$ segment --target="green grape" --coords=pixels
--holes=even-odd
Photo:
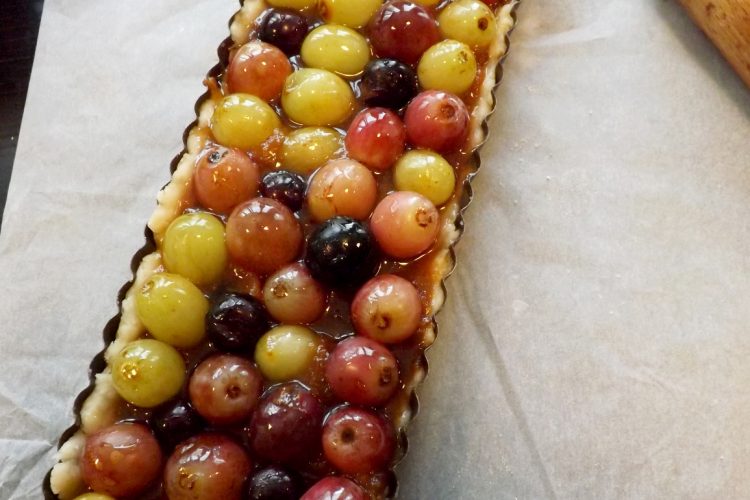
[[[403,155],[397,162],[394,168],[394,183],[397,190],[402,191],[411,191],[416,192],[426,197],[437,206],[443,205],[452,195],[455,187],[455,176],[453,168],[443,157],[436,153],[426,150],[412,150]]]
[[[418,66],[418,76],[421,86],[425,89],[442,90],[460,95],[468,90],[473,84],[477,70],[477,65],[475,57],[470,47],[463,43],[453,40],[445,40],[430,47],[423,55]]]
[[[370,19],[381,6],[383,0],[318,0],[318,8],[321,15],[327,23],[339,24],[353,28],[360,28],[366,25]]]
[[[442,0],[412,0],[413,2],[423,6],[430,7],[436,6]]]
[[[103,494],[99,493],[85,493],[75,498],[74,500],[115,500],[114,498],[108,495]]]
[[[225,146],[248,150],[258,146],[271,136],[276,128],[280,127],[280,121],[273,108],[260,98],[249,94],[238,93],[225,96],[217,105],[211,118],[210,128],[218,143]]]
[[[202,340],[205,334],[205,316],[209,308],[208,301],[197,287],[187,279],[175,274],[158,273],[149,278],[136,295],[136,309],[138,317],[152,336],[156,339],[176,347],[186,348],[195,346]]]
[[[256,345],[255,354],[255,361],[264,376],[271,381],[276,382],[291,380],[305,372],[307,368],[313,360],[319,344],[319,340],[316,334],[308,328],[300,326],[279,325],[263,335]]]
[[[338,76],[326,70],[307,68],[296,71],[287,78],[282,95],[282,108],[291,119],[303,125],[335,125],[343,122],[352,114],[354,103],[354,95],[348,84]]]
[[[313,7],[317,5],[317,0],[267,0],[268,4],[274,7],[287,8],[297,10],[305,10]]]
[[[308,34],[301,47],[301,56],[304,63],[310,67],[328,70],[346,76],[353,76],[362,72],[370,57],[370,48],[366,39],[359,33],[344,26],[329,24],[317,27]]]
[[[181,389],[185,376],[185,365],[181,356],[174,348],[165,343],[151,339],[141,339],[129,343],[117,354],[109,360],[111,368],[114,387],[123,399],[137,406],[149,408],[154,407],[174,397]]]
[[[343,137],[341,133],[334,129],[326,127],[305,127],[293,131],[286,137],[282,146],[282,168],[302,174],[308,174],[334,157],[343,150]]]
[[[496,39],[497,29],[495,17],[491,9],[483,2],[479,0],[456,0],[448,5],[440,14],[438,18],[440,30],[445,38],[454,39],[473,47],[487,47]]]
[[[220,280],[224,272],[227,259],[224,224],[215,216],[202,212],[194,212],[177,217],[168,227],[163,240],[162,249],[163,260],[167,271],[183,276],[198,286],[212,284]]]

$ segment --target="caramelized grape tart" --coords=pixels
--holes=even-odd
[[[444,301],[442,282],[454,265],[452,247],[462,231],[461,212],[471,198],[468,183],[479,166],[477,150],[486,136],[485,121],[493,107],[498,65],[507,48],[507,35],[513,25],[513,0],[246,0],[230,22],[231,36],[219,48],[220,63],[206,76],[207,93],[198,101],[198,118],[185,135],[185,150],[173,165],[172,181],[158,194],[158,204],[148,224],[148,245],[134,258],[134,280],[123,289],[119,314],[105,330],[107,347],[92,364],[92,384],[76,401],[77,423],[65,435],[45,489],[49,498],[101,500],[115,498],[220,499],[378,499],[396,496],[395,465],[405,451],[405,428],[417,407],[414,389],[427,372],[424,351],[435,339],[434,317]]]

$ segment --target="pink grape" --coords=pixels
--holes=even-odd
[[[345,140],[345,145],[350,157],[361,162],[376,171],[388,170],[404,151],[406,136],[406,130],[403,123],[397,114],[387,108],[376,107],[362,110],[353,120],[348,130]]]
[[[399,373],[396,359],[387,348],[375,341],[366,337],[354,336],[340,342],[331,354],[326,364],[326,377],[334,393],[343,400],[355,404],[376,406],[386,403],[394,393],[399,383]]]
[[[363,285],[356,294],[352,302],[351,309],[352,320],[356,332],[382,343],[396,343],[405,340],[415,333],[420,325],[423,309],[419,293],[415,287],[407,280],[398,276],[390,274],[383,274],[372,279]]]
[[[198,413],[207,420],[215,424],[223,425],[241,422],[249,418],[259,399],[263,386],[263,379],[256,367],[247,359],[232,355],[215,355],[200,363],[191,376],[189,384],[189,391],[191,402]]]
[[[432,246],[436,239],[439,231],[439,214],[434,204],[427,198],[417,193],[406,191],[397,191],[388,195],[376,206],[371,218],[371,229],[381,249],[390,256],[400,259],[409,259],[420,255]]]
[[[392,459],[395,446],[395,433],[390,423],[380,416],[370,411],[354,407],[344,406],[333,411],[327,418],[323,428],[322,443],[325,456],[335,467],[345,473],[364,473],[382,470]]]
[[[458,149],[466,141],[470,119],[468,110],[462,100],[453,94],[441,91],[430,90],[421,93],[414,98],[408,106],[405,115],[406,132],[409,142],[416,147],[430,149],[441,152],[449,152]]]

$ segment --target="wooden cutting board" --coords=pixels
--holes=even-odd
[[[750,88],[750,0],[680,0],[683,5],[694,20],[719,49],[743,80]]]

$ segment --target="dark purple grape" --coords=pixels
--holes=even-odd
[[[299,210],[304,202],[306,185],[305,181],[299,176],[291,172],[281,170],[269,172],[262,179],[260,189],[262,196],[273,199],[285,205],[293,211]]]
[[[247,500],[297,500],[302,494],[301,480],[295,475],[281,468],[272,466],[260,470],[253,475],[249,482]]]
[[[204,423],[202,419],[189,403],[182,401],[179,401],[166,407],[159,409],[154,415],[152,419],[152,426],[157,437],[164,447],[169,450],[173,448],[179,443],[192,436],[197,434],[203,429]]]
[[[305,17],[295,12],[283,9],[269,9],[263,17],[260,23],[258,34],[259,39],[276,46],[289,56],[298,54],[301,46],[307,34],[309,26]]]
[[[327,220],[319,225],[308,239],[305,261],[313,276],[320,281],[332,285],[355,285],[369,278],[375,273],[377,264],[376,260],[377,254],[373,237],[365,225],[360,222],[348,217],[337,216]]]
[[[374,107],[380,106],[395,109],[399,109],[406,105],[419,91],[417,75],[409,66],[394,59],[377,59],[368,63],[362,76],[361,87],[362,96],[367,106]]]
[[[301,463],[319,450],[323,409],[318,400],[303,386],[297,383],[287,383],[273,388],[263,397],[251,420],[248,430],[251,445],[256,455],[270,461],[285,464]]]
[[[250,295],[227,293],[223,293],[214,298],[206,320],[206,325],[209,338],[214,345],[220,349],[231,352],[246,351],[252,349],[259,338],[270,327],[268,318],[262,303]]]

